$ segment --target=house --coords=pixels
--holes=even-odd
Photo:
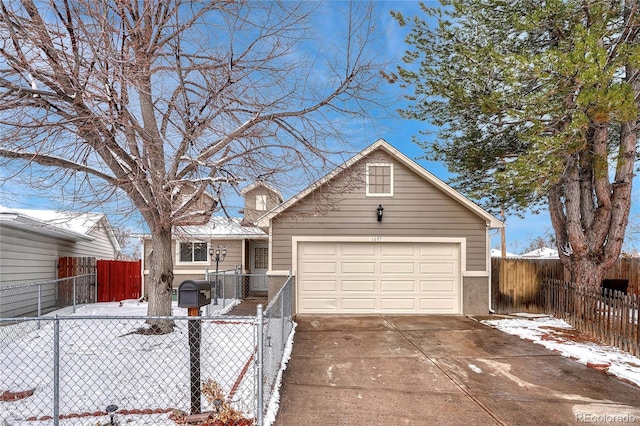
[[[490,230],[503,227],[502,222],[457,192],[383,140],[379,140],[286,202],[275,188],[261,182],[250,185],[242,191],[245,203],[243,219],[213,217],[210,225],[202,227],[176,227],[174,234],[174,289],[185,279],[202,278],[205,270],[215,268],[215,264],[207,252],[211,247],[226,247],[227,255],[219,265],[220,270],[238,268],[247,273],[266,273],[268,279],[263,289],[271,298],[278,292],[289,274],[295,275],[294,312],[301,314],[485,314],[489,312],[490,288]],[[151,247],[148,235],[144,245],[146,253]],[[144,267],[145,280],[148,280],[148,267]]]
[[[528,259],[558,259],[559,257],[558,251],[554,249],[546,247],[542,247],[523,254],[518,257]]]
[[[500,249],[491,249],[490,254],[491,257],[502,257],[502,250]],[[512,258],[519,257],[518,255],[508,252],[506,252],[506,257],[508,258]]]
[[[186,280],[202,280],[207,272],[214,272],[217,267],[220,272],[236,271],[241,273],[264,276],[267,272],[268,258],[268,231],[255,226],[254,220],[284,201],[280,191],[263,182],[255,182],[242,190],[245,206],[243,210],[244,218],[234,218],[213,216],[207,224],[196,226],[175,226],[173,235],[172,255],[174,259],[174,278],[173,282],[174,294],[181,283]],[[151,235],[142,235],[142,247],[144,294],[148,294],[149,284],[149,254],[151,250]],[[255,295],[267,295],[266,279],[251,279],[246,290]],[[209,253],[210,249],[214,250],[218,248],[225,248],[226,255],[217,264]]]
[[[503,227],[502,222],[454,190],[383,140],[379,140],[289,200],[277,206],[258,219],[258,227],[269,231],[269,274],[279,276],[291,271],[295,275],[294,312],[301,314],[373,314],[378,313],[401,314],[485,314],[489,312],[490,288],[490,230]],[[270,297],[279,289],[270,283]]]
[[[0,206],[0,289],[17,285],[57,279],[57,261],[63,257],[92,257],[98,259],[115,259],[120,249],[112,228],[105,214],[95,213],[84,213],[29,209],[14,209]],[[13,316],[34,311],[35,298],[28,298],[17,304],[17,296],[10,296],[4,292],[0,306],[1,316]],[[11,315],[8,314],[8,305],[12,307]],[[16,311],[16,307],[20,307],[20,312]]]

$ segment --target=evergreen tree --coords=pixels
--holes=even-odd
[[[405,56],[405,64],[386,77],[412,90],[409,107],[401,112],[405,117],[428,121],[438,128],[436,138],[417,138],[431,159],[444,161],[455,175],[453,186],[494,209],[515,210],[548,206],[562,263],[571,271],[575,282],[596,286],[620,253],[629,216],[634,166],[637,160],[640,86],[639,1],[561,0],[534,1],[472,0],[442,1],[440,8],[421,7],[425,15],[411,18],[392,12],[398,24],[412,27],[406,41],[410,47]]]

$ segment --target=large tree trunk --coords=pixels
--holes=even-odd
[[[592,260],[586,259],[578,259],[570,262],[571,281],[582,286],[587,286],[595,288],[601,286],[601,282],[606,272],[602,267]]]
[[[173,261],[171,252],[172,242],[172,237],[171,228],[158,227],[152,230],[152,236],[151,240],[152,250],[149,261],[150,269],[150,287],[148,293],[148,315],[153,316],[171,316],[171,292],[173,284]],[[155,320],[148,323],[160,327],[162,333],[171,331],[172,323],[168,321]]]

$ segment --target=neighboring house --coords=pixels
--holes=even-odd
[[[242,191],[245,201],[244,218],[212,217],[208,224],[200,226],[178,226],[174,228],[172,251],[174,262],[174,277],[173,286],[176,290],[182,282],[189,279],[204,279],[206,271],[214,272],[216,267],[215,261],[209,254],[209,248],[225,248],[226,256],[218,265],[219,271],[238,271],[245,274],[266,274],[268,263],[268,232],[253,225],[254,220],[283,201],[281,193],[265,183],[258,182],[249,186]],[[149,254],[151,250],[151,235],[142,235],[144,294],[148,294],[149,284]],[[248,290],[255,294],[267,294],[266,279],[251,280]]]
[[[228,253],[219,270],[239,268],[246,273],[266,273],[268,277],[268,296],[273,297],[291,272],[295,277],[294,312],[298,314],[488,314],[490,298],[490,245],[489,230],[505,226],[500,221],[447,185],[383,140],[379,140],[311,186],[284,203],[279,191],[261,182],[244,189],[245,206],[243,219],[212,218],[213,227],[176,227],[174,234],[174,289],[185,279],[203,278],[205,269],[213,270],[215,264],[208,254],[209,247],[226,247]],[[144,240],[144,254],[150,249],[150,241],[147,235]],[[148,266],[144,266],[145,281],[148,281]]]
[[[502,257],[502,253],[501,249],[491,249],[490,254],[491,257]],[[514,258],[519,257],[518,255],[508,252],[506,252],[506,257],[510,258]]]
[[[527,259],[558,259],[559,255],[557,250],[546,247],[541,247],[543,248],[536,249],[532,251],[525,253],[519,256],[519,257]]]
[[[489,312],[490,288],[490,246],[489,230],[505,226],[500,221],[454,190],[383,140],[379,140],[305,190],[258,219],[259,227],[269,230],[269,274],[281,275],[291,270],[295,276],[294,312],[300,314],[415,314],[426,313],[449,314],[485,314]],[[278,288],[270,288],[270,297]]]
[[[112,228],[105,214],[66,212],[47,210],[23,209],[13,209],[0,206],[0,288],[23,284],[57,279],[57,260],[62,257],[93,257],[97,259],[115,259],[120,249]],[[6,304],[16,302],[4,294],[0,312],[6,312]]]

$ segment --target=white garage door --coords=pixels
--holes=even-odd
[[[343,314],[366,313],[441,313],[452,314],[461,313],[460,248],[459,244],[447,243],[373,243],[299,242],[297,266],[297,313],[336,313]]]

